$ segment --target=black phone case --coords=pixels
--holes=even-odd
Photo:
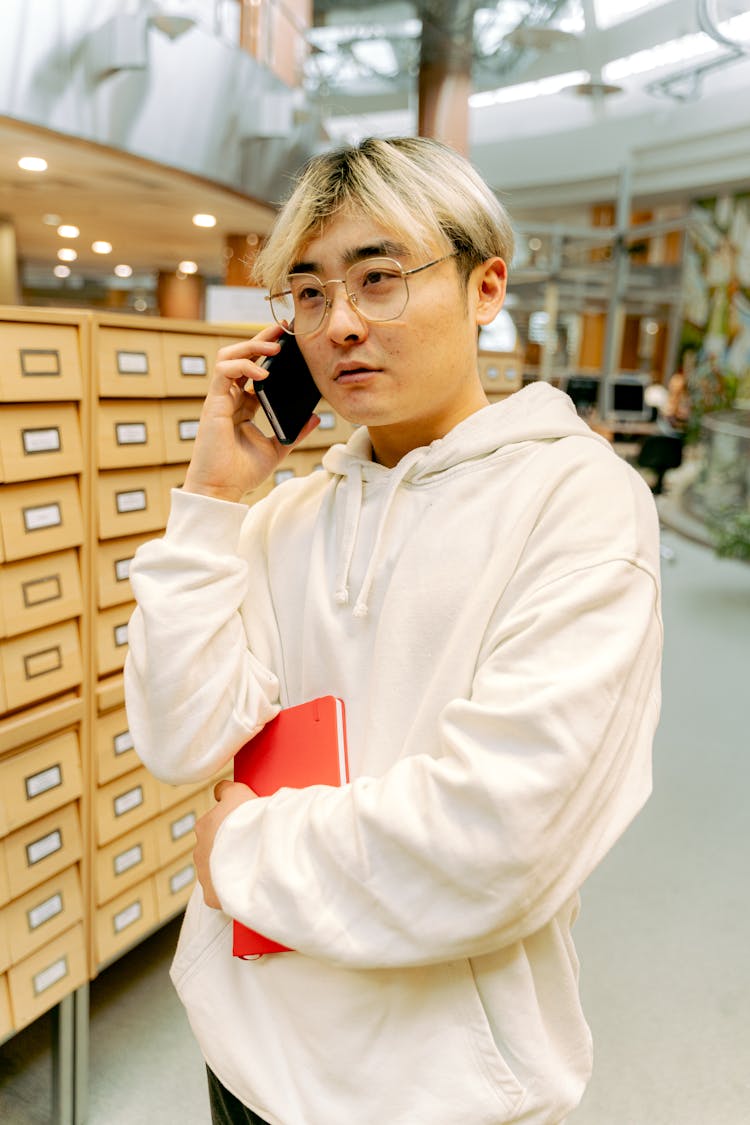
[[[287,334],[281,338],[281,350],[277,355],[264,358],[258,362],[270,372],[264,380],[253,381],[253,389],[279,441],[283,444],[292,444],[314,411],[321,397],[317,387],[299,349],[296,338]]]

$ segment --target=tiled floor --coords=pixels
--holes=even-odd
[[[675,557],[663,563],[666,640],[663,716],[656,743],[654,795],[645,810],[586,885],[576,936],[582,963],[582,990],[595,1041],[596,1059],[593,1079],[579,1109],[568,1120],[568,1125],[746,1125],[750,1120],[750,913],[748,888],[750,761],[750,565],[718,560],[709,549],[667,531],[663,538]],[[202,1063],[166,974],[176,936],[174,923],[103,973],[91,988],[91,1069],[89,1125],[206,1125],[209,1119]],[[48,1022],[46,1017],[0,1048],[0,1120],[3,1125],[47,1125],[50,1121]]]

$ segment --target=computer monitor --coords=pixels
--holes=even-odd
[[[649,374],[629,373],[620,373],[610,377],[607,384],[605,407],[605,420],[611,424],[619,422],[647,422],[653,420],[654,411],[646,400],[646,389],[653,383]]]
[[[598,401],[600,380],[596,375],[568,375],[561,382],[561,387],[570,397],[578,413],[582,415],[588,414],[596,408]]]

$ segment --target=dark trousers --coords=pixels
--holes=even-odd
[[[208,1066],[207,1071],[212,1125],[269,1125],[265,1121],[244,1105],[222,1085]]]

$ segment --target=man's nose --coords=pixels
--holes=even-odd
[[[328,313],[326,330],[330,338],[338,342],[353,338],[361,339],[367,332],[367,323],[349,299],[345,286],[341,283],[332,288],[328,304]]]

